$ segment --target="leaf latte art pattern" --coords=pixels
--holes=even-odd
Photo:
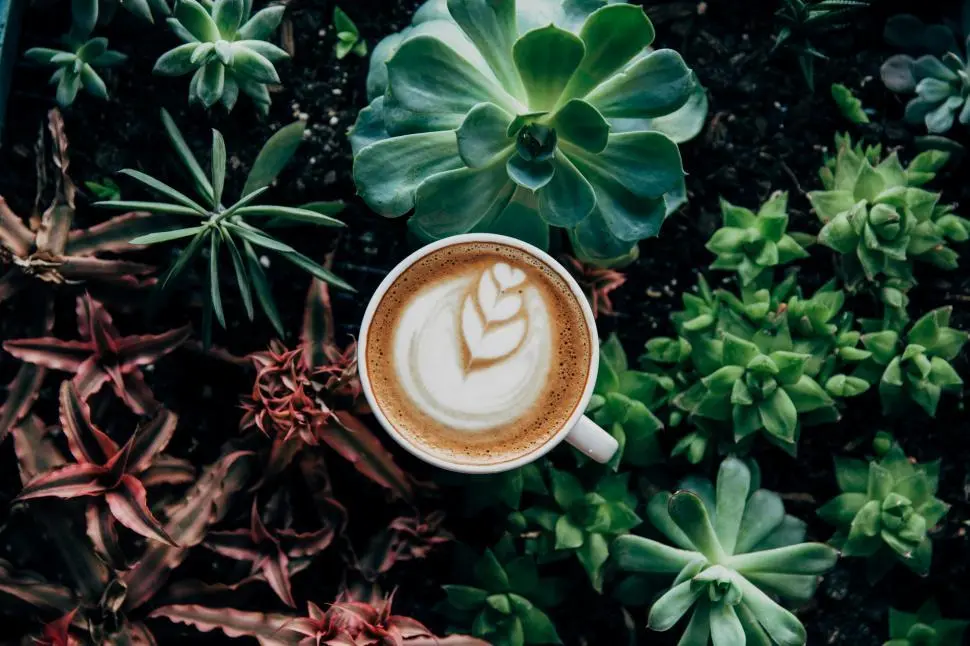
[[[526,274],[521,270],[500,262],[485,270],[471,286],[463,301],[460,314],[460,325],[463,352],[462,363],[466,373],[493,365],[513,355],[522,345],[528,334],[529,320],[522,293],[526,283]]]

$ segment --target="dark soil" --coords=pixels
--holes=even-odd
[[[832,58],[817,63],[816,94],[809,93],[791,54],[771,53],[775,2],[650,2],[660,45],[678,49],[709,91],[712,105],[706,130],[683,148],[690,198],[688,205],[666,223],[661,238],[641,243],[641,258],[625,271],[629,281],[615,295],[616,316],[599,318],[601,335],[615,331],[633,357],[650,337],[669,333],[668,312],[680,308],[680,296],[712,260],[703,245],[718,223],[718,198],[754,208],[774,190],[789,190],[793,229],[813,232],[818,229],[804,193],[818,188],[817,171],[836,131],[854,128],[853,134],[900,148],[904,160],[913,156],[912,133],[899,121],[904,104],[878,81],[878,65],[891,53],[880,39],[883,21],[899,3],[882,3],[851,26],[816,43]],[[335,271],[357,288],[358,294],[335,293],[335,311],[342,339],[354,335],[368,298],[386,272],[410,250],[403,222],[380,219],[355,197],[346,132],[365,103],[366,60],[351,56],[340,62],[333,57],[332,3],[321,0],[292,0],[288,14],[294,32],[295,58],[279,68],[283,81],[267,119],[257,118],[244,97],[229,117],[186,108],[187,78],[158,78],[149,72],[156,58],[176,41],[164,28],[148,28],[121,13],[107,32],[113,48],[129,54],[129,63],[109,74],[110,103],[82,95],[65,114],[75,181],[100,181],[122,168],[138,168],[183,187],[158,119],[158,108],[168,108],[201,158],[207,158],[211,126],[223,132],[230,152],[231,184],[238,189],[259,147],[273,131],[299,117],[307,118],[312,134],[272,193],[280,205],[327,199],[346,199],[346,231],[306,230],[288,240],[318,260],[335,249]],[[887,640],[887,606],[913,610],[931,596],[939,599],[945,615],[968,617],[970,566],[970,417],[958,397],[945,398],[935,421],[919,416],[882,418],[877,396],[854,399],[841,423],[804,432],[797,460],[763,446],[757,452],[767,487],[786,495],[790,513],[808,521],[811,539],[826,540],[831,530],[813,518],[816,507],[836,494],[831,456],[845,452],[863,455],[875,430],[892,430],[912,457],[922,460],[944,458],[939,496],[954,507],[937,533],[932,574],[922,579],[898,566],[878,587],[866,584],[863,564],[846,559],[825,579],[815,600],[800,612],[809,632],[809,644],[872,646]],[[223,440],[237,435],[240,394],[248,390],[250,375],[237,367],[182,349],[147,375],[157,397],[182,417],[171,451],[204,464],[214,459]],[[0,192],[18,213],[30,213],[34,202],[33,146],[54,98],[45,72],[23,67],[15,75],[0,160]],[[632,610],[636,634],[631,635],[618,604],[591,591],[578,567],[567,564],[573,587],[553,617],[567,644],[675,644],[675,635],[646,634],[644,610]],[[400,584],[399,608],[433,624],[438,584],[453,582],[447,549],[423,563],[394,570],[385,588]],[[350,542],[359,547],[395,514],[382,508],[382,492],[360,482],[352,470],[332,459],[336,495],[350,508]],[[948,274],[923,271],[912,299],[913,318],[940,305],[953,305],[955,326],[970,328],[970,275],[963,269]],[[191,279],[148,316],[145,307],[113,308],[124,333],[159,331],[201,318]],[[370,45],[409,22],[416,0],[358,0],[344,5]],[[239,355],[264,348],[274,335],[267,321],[246,322],[231,285],[226,286],[229,331],[216,330],[215,343]],[[308,277],[290,266],[272,266],[270,273],[290,342],[298,335]],[[325,599],[341,580],[341,560],[331,553],[311,572],[297,576],[297,598]],[[64,13],[61,5],[27,11],[21,48],[50,43],[66,26],[49,18]],[[853,127],[840,116],[827,90],[834,81],[851,86],[874,113],[869,127]],[[454,511],[448,529],[480,549],[496,531],[488,518],[462,519],[460,502],[446,494],[439,503]],[[969,191],[960,164],[951,163],[934,185],[948,202],[962,202]],[[161,642],[217,643],[216,633],[203,635],[156,620],[151,624]],[[832,276],[830,255],[821,248],[800,270],[808,291]],[[19,488],[10,442],[0,449],[0,501],[7,502]],[[0,338],[25,336],[25,303],[0,309]],[[57,332],[70,339],[74,333],[71,298],[59,299]],[[57,379],[49,377],[36,410],[53,422]],[[78,224],[85,227],[106,217],[79,196]],[[660,484],[685,474],[684,464],[673,463],[649,476]],[[212,566],[207,553],[183,566],[185,576],[202,576]],[[421,480],[435,477],[428,468],[397,452],[397,459]],[[12,377],[16,363],[0,356],[0,383]],[[122,180],[124,196],[139,200],[140,190]],[[156,250],[145,257],[162,264],[167,256]],[[965,355],[956,368],[966,376],[970,369]],[[243,523],[247,509],[229,521]]]

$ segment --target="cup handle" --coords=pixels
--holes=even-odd
[[[607,463],[615,454],[619,447],[617,440],[606,431],[592,421],[588,417],[582,416],[566,437],[567,442],[593,460],[600,463]]]

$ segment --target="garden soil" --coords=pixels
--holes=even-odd
[[[881,87],[878,65],[891,53],[880,37],[885,18],[900,3],[881,3],[847,29],[825,37],[816,44],[831,57],[816,64],[816,93],[810,93],[790,52],[773,52],[774,2],[647,2],[660,45],[678,49],[709,92],[711,109],[705,129],[683,148],[690,203],[667,221],[659,238],[642,242],[640,260],[625,270],[628,280],[614,295],[615,315],[598,319],[602,336],[616,332],[630,356],[638,355],[647,339],[672,332],[667,318],[712,259],[703,244],[719,223],[719,199],[754,208],[776,190],[789,191],[793,231],[818,231],[805,194],[820,187],[816,173],[836,131],[852,127],[855,135],[899,149],[904,161],[914,155],[913,134],[900,120],[904,102]],[[143,26],[122,11],[107,31],[112,47],[129,54],[128,64],[107,74],[111,102],[102,102],[84,94],[64,113],[74,181],[103,181],[121,168],[137,168],[185,188],[157,115],[161,106],[170,111],[205,165],[213,126],[224,134],[229,152],[230,190],[238,190],[260,146],[273,131],[297,118],[306,118],[310,135],[271,193],[277,204],[297,204],[314,200],[345,199],[346,230],[302,229],[283,238],[321,262],[332,251],[335,271],[358,289],[357,294],[333,293],[339,340],[348,341],[355,334],[367,300],[385,273],[411,249],[403,222],[377,217],[355,195],[347,131],[366,102],[367,60],[351,56],[340,62],[333,56],[332,3],[319,0],[291,0],[284,33],[294,59],[279,66],[284,85],[274,92],[269,118],[258,118],[244,96],[230,116],[186,107],[188,78],[160,78],[150,74],[155,59],[177,41],[165,28]],[[791,513],[808,521],[810,539],[826,540],[832,531],[814,517],[814,509],[837,493],[831,459],[838,453],[864,454],[875,431],[892,430],[910,455],[921,461],[943,458],[939,496],[954,507],[935,535],[933,569],[924,579],[899,566],[876,587],[866,583],[863,562],[845,559],[823,582],[815,599],[799,611],[812,645],[875,646],[887,640],[887,607],[913,611],[930,596],[939,599],[945,615],[970,618],[970,415],[960,397],[946,397],[935,421],[920,414],[883,419],[875,392],[851,401],[840,423],[805,430],[797,459],[762,445],[757,452],[766,487],[781,492]],[[146,376],[159,399],[182,417],[170,451],[202,465],[214,460],[223,441],[238,434],[240,396],[251,387],[251,373],[231,363],[183,347]],[[35,143],[54,99],[46,72],[19,66],[15,74],[0,158],[0,192],[18,214],[35,209]],[[647,633],[643,607],[624,611],[610,596],[593,593],[578,565],[570,561],[557,566],[571,583],[566,602],[551,614],[568,645],[676,644],[677,635]],[[185,281],[151,310],[130,294],[108,304],[124,334],[157,332],[200,319],[199,274]],[[447,547],[426,561],[396,566],[389,583],[399,586],[396,610],[441,627],[432,607],[442,597],[438,585],[454,581]],[[360,483],[349,466],[330,460],[335,493],[350,510],[349,544],[359,544],[387,522],[381,489]],[[941,305],[953,306],[955,327],[970,329],[970,274],[965,267],[949,273],[922,270],[912,301],[914,317]],[[405,26],[416,4],[413,0],[347,0],[344,7],[372,48],[382,36]],[[274,334],[265,318],[249,324],[232,284],[222,286],[230,329],[216,330],[214,343],[239,356],[265,347]],[[290,344],[298,338],[308,277],[289,265],[276,263],[269,272]],[[439,502],[450,513],[449,530],[479,550],[498,534],[500,518],[478,515],[466,519],[460,500],[446,490]],[[48,44],[63,31],[64,3],[46,4],[27,11],[21,48]],[[332,548],[313,568],[295,579],[297,599],[303,591],[337,590],[345,563]],[[834,81],[852,87],[873,112],[869,126],[852,126],[840,116],[827,90]],[[945,201],[970,204],[970,188],[960,164],[952,162],[931,187],[943,190]],[[0,524],[19,486],[11,442],[0,449]],[[150,623],[161,643],[224,643],[220,633],[201,634],[159,619]],[[23,337],[31,306],[30,297],[0,309],[0,339]],[[242,576],[237,564],[223,563],[207,553],[189,559],[179,576]],[[809,292],[832,276],[831,253],[816,248],[812,259],[799,265],[801,282]],[[687,472],[683,463],[659,466],[642,488],[669,486]],[[75,339],[72,297],[59,298],[56,333]],[[48,421],[56,420],[56,378],[48,377],[36,409]],[[80,195],[76,226],[96,224],[108,214],[90,207],[91,195]],[[397,450],[396,458],[421,481],[435,478],[432,470]],[[0,357],[0,384],[12,377],[17,364],[7,355]],[[172,251],[156,249],[141,254],[146,261],[166,264]],[[119,177],[125,199],[143,199],[141,189]],[[5,549],[32,549],[27,536]],[[955,367],[970,376],[966,351]],[[266,594],[266,610],[282,609]],[[247,509],[228,522],[244,523]],[[707,272],[716,287],[723,276]]]

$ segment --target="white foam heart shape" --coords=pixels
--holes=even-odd
[[[526,278],[525,272],[504,263],[498,263],[489,270],[483,272],[473,293],[464,298],[461,315],[461,327],[464,344],[468,352],[469,366],[476,361],[492,361],[499,360],[515,351],[520,345],[528,328],[527,321],[523,318],[511,320],[520,314],[523,306],[523,297],[517,293],[506,293],[506,291],[524,283]]]
[[[520,269],[512,267],[506,263],[499,262],[493,266],[492,271],[500,290],[504,291],[518,285],[524,281],[526,277],[524,271]]]

